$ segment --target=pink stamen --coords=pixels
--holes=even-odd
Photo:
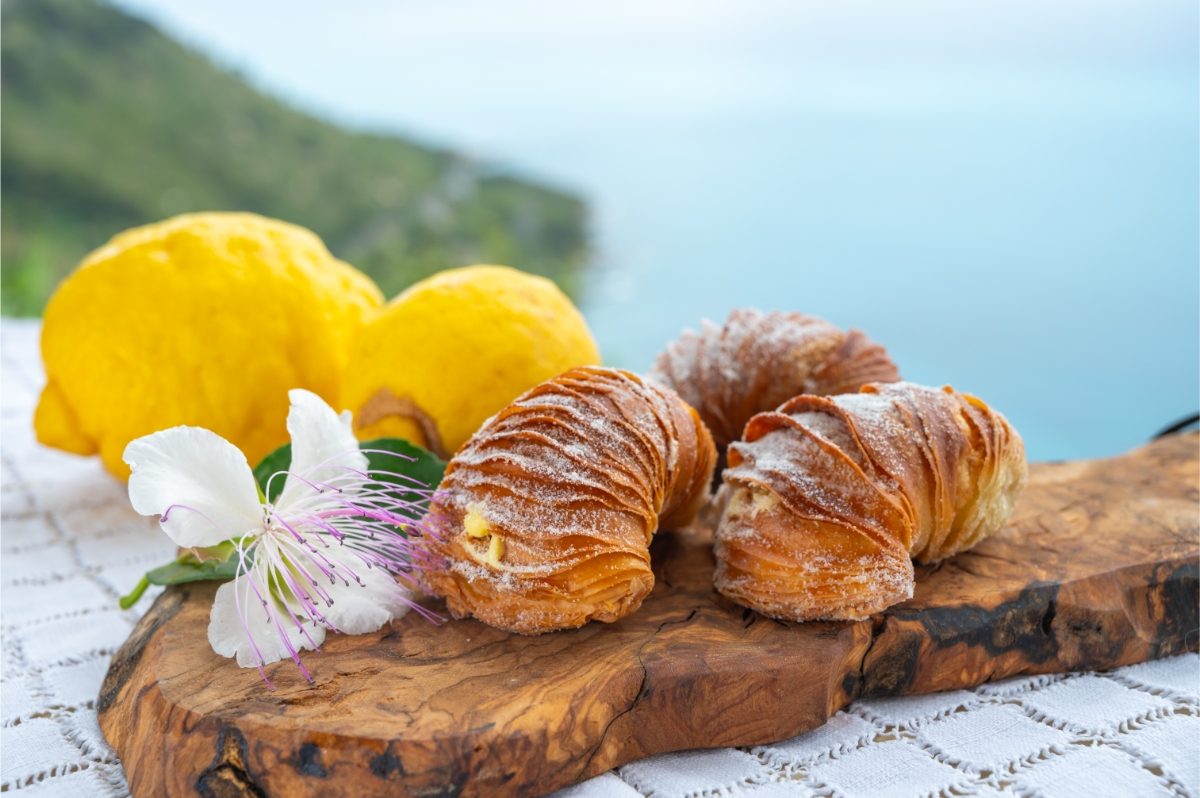
[[[335,599],[320,583],[320,577],[347,587],[367,587],[352,563],[355,559],[365,570],[380,569],[396,578],[397,600],[431,622],[441,622],[439,615],[400,593],[413,584],[416,571],[428,567],[433,559],[420,541],[428,538],[420,523],[434,492],[426,483],[399,472],[361,469],[338,465],[340,472],[324,480],[289,471],[273,473],[267,482],[267,496],[276,477],[284,475],[311,489],[311,494],[290,498],[285,507],[266,505],[263,530],[253,535],[247,547],[240,542],[238,576],[259,599],[269,623],[280,636],[282,645],[310,684],[314,681],[283,623],[289,620],[311,649],[319,649],[307,628],[308,622],[336,633],[338,629],[317,603],[332,607]],[[249,627],[241,589],[235,589],[235,600],[244,633],[259,662],[257,669],[269,687],[273,687],[264,672],[265,659]],[[416,458],[384,450],[369,450],[410,461]],[[314,467],[313,472],[330,467],[336,457]]]

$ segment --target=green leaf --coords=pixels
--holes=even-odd
[[[380,438],[360,443],[360,448],[367,452],[368,466],[377,482],[394,484],[408,488],[417,487],[410,481],[391,474],[401,474],[419,481],[430,489],[435,489],[442,481],[447,464],[430,452],[406,440],[395,438]],[[417,502],[425,497],[407,490],[396,490],[395,496],[404,501]]]
[[[367,452],[368,466],[377,482],[415,488],[412,482],[391,474],[400,474],[417,480],[432,489],[440,484],[447,464],[430,452],[406,440],[395,438],[381,438],[359,443],[361,448]],[[267,484],[273,474],[287,471],[291,461],[291,444],[285,444],[269,454],[254,468],[254,475],[260,489],[268,501],[274,501],[282,491],[286,479],[283,473]],[[419,494],[406,490],[397,490],[395,494],[400,500],[416,502],[422,498]]]
[[[148,571],[145,576],[149,583],[157,585],[168,585],[210,580],[228,581],[236,576],[239,559],[236,553],[223,560],[211,560],[199,561],[186,555],[178,560]]]
[[[270,453],[254,468],[253,473],[260,490],[267,500],[273,502],[281,492],[286,481],[286,474],[281,474],[272,481],[268,492],[268,482],[273,474],[280,472],[286,472],[290,465],[291,459],[291,444],[287,443]]]
[[[120,598],[118,603],[122,609],[128,609],[136,603],[151,584],[163,586],[198,581],[227,581],[236,577],[239,561],[235,541],[226,541],[211,547],[185,551],[173,561],[148,571],[128,594]]]

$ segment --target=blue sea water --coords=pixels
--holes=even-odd
[[[1200,239],[1197,8],[1193,2],[1114,0],[1106,2],[881,2],[641,3],[625,0],[548,4],[530,0],[316,4],[246,4],[232,0],[119,0],[296,103],[358,126],[413,132],[579,191],[591,201],[597,263],[583,306],[608,362],[641,370],[679,329],[743,306],[804,310],[865,331],[888,347],[907,378],[973,391],[1010,416],[1036,459],[1091,457],[1122,452],[1200,405]]]

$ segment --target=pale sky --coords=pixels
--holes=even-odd
[[[1171,0],[1015,0],[886,2],[882,0],[683,0],[659,2],[640,0],[493,0],[289,2],[282,0],[118,0],[296,103],[362,126],[415,132],[464,145],[491,157],[520,159],[594,124],[649,123],[664,117],[721,115],[804,105],[870,113],[918,111],[941,104],[978,103],[1005,114],[1037,104],[1027,73],[1038,72],[1046,102],[1062,102],[1053,80],[1071,82],[1075,91],[1102,90],[1114,80],[1136,84],[1144,72],[1175,72],[1196,60],[1196,4]],[[1152,109],[1158,98],[1129,93]],[[986,93],[971,90],[979,80],[991,87]],[[548,166],[576,177],[555,163],[551,151]]]

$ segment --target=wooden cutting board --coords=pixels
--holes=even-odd
[[[1115,459],[1036,466],[1010,526],[969,552],[920,573],[914,599],[864,622],[791,624],[773,621],[725,601],[711,589],[712,553],[702,536],[658,535],[653,552],[658,584],[639,612],[621,622],[529,638],[510,635],[469,620],[433,626],[412,614],[373,635],[331,637],[323,651],[305,657],[317,684],[308,686],[289,661],[268,668],[277,689],[269,692],[256,674],[212,653],[205,638],[213,586],[180,586],[164,591],[115,656],[98,701],[100,726],[122,760],[133,795],[272,796],[502,796],[541,794],[650,754],[689,748],[746,745],[784,739],[815,727],[856,697],[921,693],[970,686],[1019,674],[1113,667],[1198,648],[1200,589],[1200,438],[1193,434],[1165,439]]]

